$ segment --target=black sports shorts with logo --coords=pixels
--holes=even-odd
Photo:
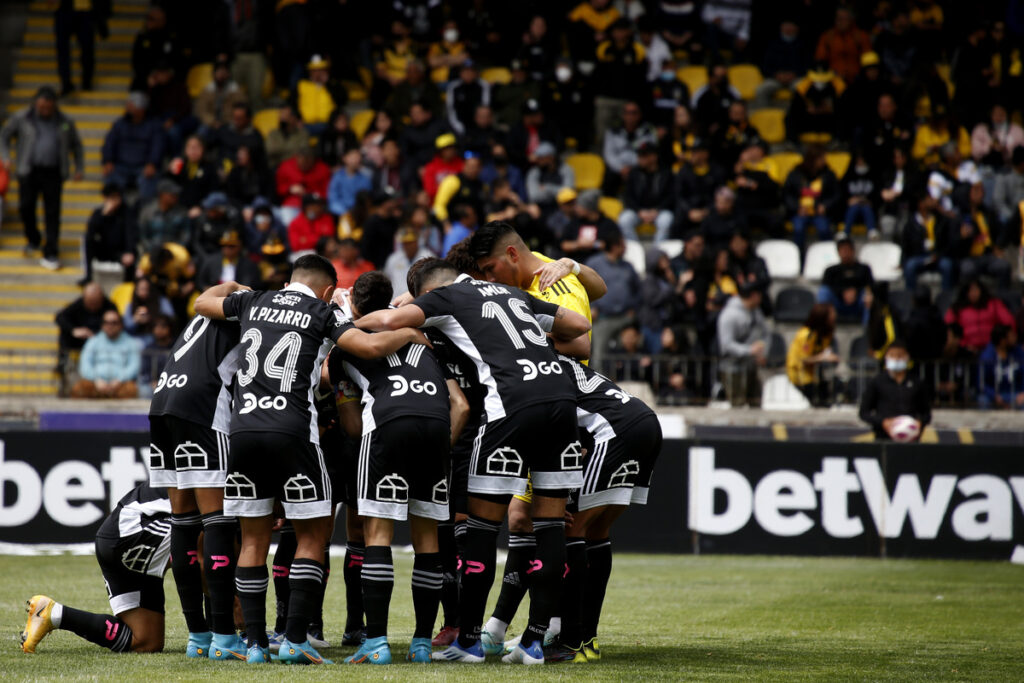
[[[287,519],[310,519],[333,515],[332,488],[323,453],[319,446],[300,436],[278,432],[244,431],[230,435],[231,446],[224,488],[224,515],[240,517],[262,517],[272,514],[275,500],[281,502]]]
[[[164,577],[161,571],[158,576],[147,572],[154,559],[147,555],[157,550],[150,545],[140,543],[142,534],[135,534],[121,538],[95,537],[95,547],[96,555],[106,587],[111,610],[115,616],[139,607],[163,614],[165,608]],[[166,563],[168,557],[157,557],[156,561]]]
[[[149,416],[151,441],[149,450],[148,465],[150,486],[157,488],[172,487],[179,489],[212,488],[222,488],[225,479],[229,448],[228,435],[197,423],[171,415]]]
[[[652,413],[642,418],[611,438],[594,443],[589,453],[583,475],[583,484],[573,496],[578,510],[586,510],[605,505],[646,505],[654,466],[662,445],[662,432],[656,415]]]

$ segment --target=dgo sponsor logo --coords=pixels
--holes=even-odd
[[[689,498],[688,525],[690,530],[711,535],[728,535],[739,531],[753,519],[764,531],[783,538],[803,535],[818,525],[832,538],[852,538],[865,534],[865,525],[873,524],[880,538],[899,538],[908,524],[916,540],[935,540],[947,519],[954,534],[964,541],[1010,541],[1013,536],[1014,504],[1024,507],[1024,476],[1003,477],[982,473],[966,475],[933,474],[925,487],[918,473],[900,472],[891,491],[888,487],[878,458],[822,456],[818,470],[810,475],[791,469],[772,470],[755,481],[735,469],[716,467],[714,448],[689,447]],[[849,513],[853,496],[861,496],[869,512],[866,517]],[[965,499],[952,506],[955,492]]]
[[[87,526],[101,520],[117,503],[119,499],[148,476],[142,459],[148,457],[148,448],[110,447],[107,459],[97,467],[88,462],[73,459],[61,461],[43,475],[28,462],[6,459],[6,442],[0,439],[0,527],[16,527],[26,524],[36,518],[42,510],[57,524],[72,527]]]

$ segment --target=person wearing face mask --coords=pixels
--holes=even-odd
[[[575,69],[571,59],[561,58],[556,62],[552,77],[545,83],[543,93],[543,108],[558,129],[564,131],[570,131],[575,139],[577,149],[588,149],[593,139],[592,118],[593,95],[590,83]]]
[[[309,251],[315,248],[318,240],[322,237],[331,237],[335,235],[335,223],[333,217],[326,212],[326,202],[320,194],[310,194],[303,198],[303,211],[292,220],[288,227],[288,242],[293,252]]]
[[[800,38],[798,24],[790,18],[780,22],[779,33],[766,47],[761,68],[764,80],[757,88],[754,102],[758,108],[771,105],[773,99],[783,90],[791,93],[798,80],[806,73],[808,65],[807,48]]]
[[[256,197],[248,212],[252,216],[246,223],[244,234],[244,241],[245,249],[253,260],[258,260],[264,246],[269,243],[276,243],[281,245],[283,251],[287,253],[288,232],[285,226],[273,215],[273,207],[269,200],[263,197]]]
[[[918,423],[919,435],[931,420],[930,401],[926,385],[915,377],[910,377],[911,358],[903,341],[895,340],[889,345],[884,358],[884,369],[868,384],[862,397],[859,414],[861,420],[869,424],[874,430],[877,440],[891,440],[893,427],[897,417],[910,416]]]
[[[792,142],[812,142],[827,143],[836,132],[840,99],[846,89],[846,85],[825,62],[817,62],[804,78],[797,83],[791,105],[785,120],[786,134]]]
[[[667,129],[672,126],[675,118],[675,111],[678,106],[689,106],[691,95],[688,86],[677,77],[675,61],[670,57],[662,61],[661,68],[651,84],[651,122],[660,129]]]
[[[427,61],[431,69],[431,75],[434,81],[443,83],[453,80],[457,77],[457,69],[470,58],[465,43],[460,40],[460,35],[457,23],[453,20],[449,20],[444,23],[442,33],[442,41],[431,43],[427,55]]]

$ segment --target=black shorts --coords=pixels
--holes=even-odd
[[[333,516],[331,484],[322,451],[318,445],[301,436],[276,432],[245,431],[230,435],[231,448],[224,488],[224,515],[240,517],[261,517],[273,514],[274,501],[281,501],[287,519],[307,519]]]
[[[170,415],[150,416],[149,480],[152,487],[173,487],[179,489],[212,488],[222,488],[225,480],[229,448],[228,435],[197,423]]]
[[[336,507],[343,503],[354,508],[356,499],[354,486],[358,449],[357,442],[349,438],[339,427],[334,426],[323,433],[320,438],[324,458],[332,493],[332,505]]]
[[[607,505],[615,505],[646,504],[654,465],[662,447],[662,431],[656,415],[650,413],[611,438],[594,442],[593,449],[588,457],[583,476],[583,484],[574,496],[579,510],[585,510]]]
[[[134,542],[140,539],[134,536],[117,539],[98,536],[95,541],[96,558],[99,563],[106,587],[111,610],[115,616],[139,607],[163,614],[165,601],[163,569],[167,566],[168,557],[154,557],[145,563],[160,575],[133,570],[132,565],[138,562],[141,554],[152,553],[153,549],[151,545],[139,545]]]
[[[388,421],[363,436],[359,454],[357,510],[360,515],[393,520],[406,520],[409,515],[442,521],[449,520],[449,491],[445,461],[449,457],[450,427],[445,420],[420,417],[404,417]]]
[[[575,403],[571,401],[557,401],[531,405],[495,422],[481,425],[476,437],[469,465],[468,490],[470,494],[509,495],[521,495],[526,491],[527,473],[531,477],[533,488],[543,490],[572,489],[582,486],[583,456],[577,436]]]

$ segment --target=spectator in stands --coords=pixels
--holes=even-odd
[[[774,237],[781,235],[782,230],[780,188],[769,173],[770,168],[765,159],[765,149],[762,143],[749,146],[741,152],[734,168],[734,176],[737,210],[746,217],[750,228]]]
[[[458,68],[470,59],[465,43],[461,41],[458,25],[454,20],[449,19],[443,24],[440,41],[432,43],[427,51],[427,61],[432,71],[442,77],[440,81],[445,82],[454,80],[458,74]]]
[[[851,232],[854,225],[863,224],[869,235],[877,239],[878,233],[875,210],[878,200],[879,191],[873,170],[862,153],[857,151],[841,182],[841,192],[846,205],[844,224],[847,233]]]
[[[466,60],[459,69],[459,78],[448,85],[445,98],[448,122],[451,128],[460,136],[464,135],[473,121],[477,106],[490,106],[490,84],[480,78],[475,63],[471,60]]]
[[[288,235],[287,228],[275,217],[272,204],[265,197],[257,197],[250,208],[251,218],[246,222],[244,242],[246,251],[251,255],[258,255],[262,253],[265,245],[272,243],[281,245],[283,252],[287,253]]]
[[[166,153],[179,154],[186,136],[195,131],[199,124],[198,120],[192,113],[192,105],[189,93],[184,81],[176,78],[174,68],[167,62],[161,61],[152,71],[147,80],[147,94],[149,98],[149,106],[147,110],[147,116],[160,122],[165,134]]]
[[[1018,146],[1012,149],[1010,170],[996,176],[992,201],[993,206],[997,213],[997,217],[1001,224],[1006,224],[1017,210],[1019,201],[1024,195],[1024,146]]]
[[[887,169],[891,166],[895,149],[900,148],[905,154],[911,143],[913,130],[912,123],[905,120],[893,95],[887,93],[878,97],[874,111],[870,118],[860,122],[854,132],[854,146],[862,150],[870,167],[877,169]]]
[[[221,163],[232,164],[236,158],[239,147],[246,146],[249,150],[253,164],[260,169],[267,169],[267,157],[262,134],[252,126],[252,111],[249,105],[242,103],[236,103],[231,110],[231,123],[218,129],[215,135],[214,139]]]
[[[686,50],[694,63],[700,62],[704,51],[703,46],[705,34],[700,16],[700,6],[688,0],[661,0],[658,4],[658,8],[655,16],[663,37],[673,51]]]
[[[300,211],[304,197],[312,193],[327,196],[331,173],[327,165],[315,157],[311,149],[307,147],[301,150],[293,157],[282,162],[276,171],[276,184],[277,194],[281,201],[280,217],[283,223],[289,224]]]
[[[54,3],[54,30],[57,54],[58,72],[61,82],[61,95],[66,96],[75,90],[71,75],[71,52],[70,45],[72,34],[77,39],[81,62],[82,90],[87,91],[92,90],[95,61],[95,41],[94,32],[99,33],[104,39],[109,36],[108,20],[111,13],[110,3],[98,0],[88,3],[62,2]]]
[[[333,174],[327,191],[328,207],[331,213],[340,216],[348,212],[354,206],[357,193],[372,190],[372,180],[362,167],[362,155],[359,147],[354,147],[347,150],[342,159],[344,165]]]
[[[81,349],[88,340],[100,331],[104,313],[108,311],[117,311],[116,307],[104,294],[99,284],[91,282],[84,285],[81,296],[66,306],[57,313],[55,320],[59,330],[60,350],[64,351]]]
[[[241,235],[236,231],[230,230],[223,233],[219,239],[220,253],[220,259],[212,255],[203,261],[196,275],[196,285],[201,291],[220,283],[234,281],[252,288],[258,287],[260,282],[260,273],[255,263],[243,255]]]
[[[730,257],[728,249],[723,247],[714,251],[706,299],[706,312],[710,326],[713,328],[718,315],[728,302],[730,298],[737,296],[739,292],[739,286],[734,276],[734,272],[730,266]]]
[[[870,51],[860,55],[861,70],[858,76],[851,82],[846,83],[847,87],[840,100],[839,115],[840,132],[846,137],[851,139],[856,130],[875,115],[878,101],[883,94],[891,94],[894,90],[882,73],[879,56],[876,52]]]
[[[617,336],[622,328],[634,322],[636,312],[641,303],[642,287],[641,281],[632,265],[624,259],[626,244],[621,234],[615,234],[605,237],[603,249],[586,260],[586,264],[597,272],[608,286],[608,292],[600,299],[591,303],[593,322],[590,360],[594,367],[600,367],[601,356],[607,351],[610,340]]]
[[[552,76],[546,82],[543,97],[543,109],[548,112],[550,121],[559,130],[569,133],[568,137],[576,140],[576,148],[581,150],[590,148],[594,137],[592,109],[593,97],[592,82],[581,74],[568,58],[560,58],[555,64]]]
[[[459,204],[451,215],[452,223],[445,235],[441,249],[441,258],[445,257],[452,246],[471,236],[479,225],[477,212],[471,204]]]
[[[577,194],[574,189],[567,187],[558,190],[556,197],[557,210],[549,214],[543,223],[556,242],[561,243],[567,227],[577,215],[577,208],[576,204]]]
[[[633,101],[625,103],[621,110],[621,122],[619,126],[605,132],[603,147],[603,156],[606,167],[603,187],[606,194],[616,195],[637,162],[637,149],[644,143],[657,144],[657,133],[651,124],[643,120],[641,106]]]
[[[837,317],[835,309],[828,303],[817,303],[812,307],[804,324],[797,332],[789,347],[786,359],[786,371],[790,382],[800,390],[815,407],[828,405],[831,397],[830,384],[824,373],[824,367],[837,363],[841,360],[832,347]]]
[[[337,288],[350,289],[361,274],[374,270],[373,264],[361,257],[358,245],[354,239],[346,238],[339,241],[336,259],[332,262],[337,273],[338,279]]]
[[[254,163],[250,149],[243,145],[238,148],[235,161],[224,183],[224,192],[235,207],[245,207],[252,203],[258,196],[272,196],[274,191],[274,180],[265,167],[259,167]]]
[[[521,60],[513,59],[510,64],[511,78],[510,82],[506,84],[497,84],[492,94],[492,104],[499,122],[505,126],[510,127],[516,126],[520,122],[530,100],[536,101],[540,94],[539,84],[530,78]],[[536,110],[540,110],[539,103]]]
[[[333,217],[326,210],[326,203],[324,197],[317,193],[311,193],[304,196],[302,200],[302,210],[291,222],[288,227],[288,240],[290,249],[293,253],[313,250],[321,237],[329,237],[334,236],[336,231]]]
[[[621,16],[619,10],[613,6],[612,0],[584,0],[573,8],[568,16],[569,23],[566,29],[568,43],[573,51],[573,56],[576,61],[594,59],[595,51],[599,43],[607,39],[611,27]]]
[[[140,346],[137,340],[124,332],[121,316],[114,310],[107,310],[102,316],[102,333],[89,338],[82,350],[79,366],[80,379],[70,391],[73,398],[135,398],[138,394],[136,382],[140,367]]]
[[[930,287],[922,283],[913,291],[913,306],[907,315],[904,325],[907,348],[912,357],[924,361],[936,360],[942,356],[947,329],[942,314],[932,300]]]
[[[670,127],[674,120],[676,108],[680,106],[689,106],[691,99],[691,94],[687,85],[678,78],[676,63],[672,58],[664,59],[655,79],[650,85],[651,122],[659,128],[659,132]]]
[[[400,296],[408,291],[407,280],[407,275],[411,265],[421,259],[434,256],[433,252],[420,245],[419,238],[415,229],[408,227],[400,229],[396,237],[397,247],[388,257],[381,270],[389,279],[392,284],[394,296]]]
[[[82,243],[85,276],[78,284],[83,285],[92,280],[92,260],[120,263],[124,269],[124,281],[130,278],[135,262],[135,252],[137,237],[137,230],[134,220],[124,203],[121,188],[114,183],[106,183],[102,189],[103,203],[93,211],[87,224],[86,233]]]
[[[506,144],[508,156],[511,163],[521,168],[525,168],[534,162],[537,147],[543,142],[547,141],[554,145],[557,150],[561,148],[563,139],[559,131],[547,121],[543,110],[538,100],[531,98],[524,104],[520,121],[511,127]]]
[[[937,402],[955,405],[964,405],[968,403],[968,397],[972,395],[976,387],[975,356],[962,346],[963,331],[959,324],[953,323],[945,327],[943,339],[945,340],[935,371],[935,398]]]
[[[125,115],[115,121],[106,135],[102,150],[103,173],[106,178],[125,187],[134,186],[138,188],[141,199],[145,200],[155,196],[158,169],[163,157],[164,135],[159,121],[145,118],[149,102],[146,93],[136,91],[129,95]]]
[[[979,403],[982,408],[1019,410],[1024,409],[1024,351],[1018,343],[1017,334],[1013,327],[1001,324],[993,327],[989,343],[979,356],[980,372],[979,384],[980,388]]]
[[[138,382],[139,396],[143,398],[151,398],[154,389],[165,366],[176,338],[173,319],[165,315],[157,314],[153,319],[151,327],[151,338],[142,350]]]
[[[291,101],[311,135],[320,135],[327,126],[330,116],[347,103],[348,93],[340,82],[331,78],[329,62],[318,54],[314,54],[307,64],[308,78],[299,80],[291,96]]]
[[[968,189],[966,205],[961,208],[959,239],[953,240],[951,247],[951,254],[957,263],[961,281],[967,281],[979,275],[985,275],[995,279],[999,288],[1009,289],[1012,269],[1010,263],[1003,255],[1001,249],[996,246],[998,235],[996,218],[985,202],[985,189],[983,183],[979,177]]]
[[[237,103],[244,103],[248,101],[247,96],[238,83],[232,79],[231,65],[226,56],[221,56],[214,64],[212,81],[204,86],[194,103],[194,112],[201,124],[200,135],[208,139],[214,130],[226,125],[230,120],[232,107]]]
[[[808,227],[813,225],[818,240],[826,240],[832,237],[830,218],[834,213],[840,199],[838,183],[827,163],[820,147],[810,147],[805,154],[802,163],[795,167],[787,177],[782,191],[785,208],[793,223],[793,239],[803,252]]]
[[[700,229],[709,247],[713,250],[723,249],[727,247],[734,236],[739,233],[745,233],[748,228],[745,216],[736,209],[736,194],[729,186],[724,185],[715,190],[713,204],[705,217],[701,222]]]
[[[420,104],[434,117],[440,116],[442,109],[441,95],[436,85],[429,79],[423,63],[415,59],[408,62],[405,79],[396,86],[388,97],[384,107],[393,117],[398,118],[406,115],[414,104]]]
[[[140,341],[140,345],[144,346],[150,341],[153,321],[158,314],[174,319],[174,310],[169,300],[144,277],[135,280],[132,296],[125,308],[123,322],[125,332]]]
[[[779,34],[769,42],[765,49],[761,69],[764,79],[757,89],[755,101],[759,107],[769,106],[780,91],[792,93],[797,81],[806,73],[808,65],[807,49],[800,37],[800,26],[794,21],[787,19],[780,23]]]
[[[771,280],[766,262],[751,249],[751,241],[748,231],[740,230],[733,234],[728,244],[729,264],[729,269],[734,279],[738,285],[748,284],[761,289],[763,296],[762,307],[766,315],[771,315],[771,303],[768,290],[771,284]]]
[[[828,143],[838,131],[840,119],[840,104],[847,85],[825,64],[816,63],[796,85],[794,95],[785,119],[785,126],[788,139],[793,142]]]
[[[637,320],[645,340],[645,345],[651,353],[663,353],[663,341],[667,330],[671,336],[670,326],[676,322],[677,314],[676,310],[678,299],[675,294],[677,280],[667,255],[655,247],[646,252],[645,274],[642,280],[638,302]]]
[[[205,145],[199,136],[193,135],[188,138],[185,143],[183,156],[173,159],[169,164],[166,176],[180,187],[179,203],[188,209],[190,218],[195,218],[201,211],[201,201],[211,193],[218,190],[221,184],[216,166],[205,160]]]
[[[672,50],[660,31],[660,23],[654,13],[644,13],[636,19],[637,39],[644,49],[647,66],[646,78],[650,84],[662,77],[666,63],[673,62]],[[683,103],[689,103],[689,92]],[[673,63],[673,69],[677,66]]]
[[[526,186],[527,200],[539,206],[544,214],[550,214],[556,207],[558,194],[565,189],[574,189],[576,180],[574,171],[567,163],[559,163],[554,145],[548,142],[541,142],[536,148],[534,154],[535,165],[530,168],[526,175]]]
[[[1011,157],[1015,148],[1024,144],[1024,129],[1020,125],[1009,120],[1006,108],[1001,104],[997,104],[992,107],[990,116],[988,121],[978,123],[974,128],[971,137],[971,156],[978,165],[988,166],[998,170],[1011,162]]]
[[[745,285],[739,288],[739,295],[730,297],[718,317],[716,325],[719,351],[722,357],[720,367],[727,398],[733,406],[751,405],[759,406],[761,398],[761,387],[757,368],[765,364],[767,357],[768,332],[764,316],[761,310],[762,291],[753,286]]]
[[[191,230],[192,239],[190,252],[200,267],[204,264],[206,259],[220,251],[222,237],[229,233],[241,234],[243,227],[243,221],[237,209],[232,206],[226,194],[222,192],[213,192],[202,201],[202,214],[193,220]]]
[[[379,109],[396,87],[405,79],[407,71],[416,58],[415,47],[412,39],[410,26],[399,18],[391,23],[391,41],[381,49],[379,53],[375,56],[374,77],[370,95],[371,105],[374,109]]]
[[[894,86],[903,86],[911,77],[918,51],[915,37],[910,29],[909,16],[905,10],[897,8],[893,14],[887,26],[876,38],[875,47],[887,76]]]
[[[37,91],[32,105],[10,117],[0,130],[0,169],[7,168],[13,170],[19,181],[19,212],[27,243],[24,255],[31,256],[36,250],[43,249],[41,265],[50,270],[60,269],[59,248],[62,184],[71,174],[70,165],[73,157],[75,168],[73,179],[82,180],[84,170],[84,151],[75,124],[58,108],[56,91],[44,85]],[[42,194],[45,222],[45,244],[37,227],[37,202]],[[15,155],[16,164],[12,166],[10,144],[16,139]]]
[[[1013,329],[1015,325],[1013,316],[1001,300],[993,296],[985,284],[979,279],[975,278],[963,283],[952,306],[947,310],[944,319],[947,324],[958,323],[964,331],[962,346],[977,355],[989,343],[993,328],[997,325],[1004,325]]]
[[[655,142],[643,141],[638,146],[636,152],[636,164],[631,167],[625,179],[624,202],[624,209],[619,217],[619,225],[626,239],[637,240],[637,228],[641,225],[654,225],[654,240],[656,244],[668,238],[673,222],[673,210],[675,201],[673,194],[673,179],[670,171],[659,167],[658,149]]]
[[[530,18],[527,29],[522,38],[522,44],[518,51],[517,56],[522,62],[531,79],[538,81],[542,81],[548,77],[555,65],[555,57],[559,51],[558,36],[548,31],[548,23],[544,16],[537,14]]]
[[[836,10],[834,26],[820,36],[815,54],[815,59],[827,62],[829,68],[847,83],[852,83],[860,71],[861,65],[860,60],[862,55],[871,50],[870,36],[856,25],[852,11],[846,7],[840,7]]]
[[[433,159],[422,168],[421,176],[423,183],[423,188],[427,193],[432,202],[435,198],[441,183],[446,176],[461,173],[464,163],[464,159],[458,152],[455,135],[451,133],[444,133],[436,138],[434,145],[437,151]]]
[[[279,120],[278,125],[267,134],[265,145],[268,163],[271,169],[276,169],[284,161],[297,155],[301,151],[310,148],[310,136],[293,106],[287,103],[280,108],[278,116]],[[321,138],[321,148],[323,151],[323,144],[331,135],[331,125]]]
[[[719,166],[711,160],[709,147],[703,139],[693,139],[690,157],[681,167],[676,177],[676,191],[677,203],[675,213],[677,220],[676,232],[699,228],[711,211],[713,198],[716,191],[726,180],[725,174]]]
[[[403,197],[411,195],[417,186],[417,179],[413,177],[408,177],[403,170],[403,166],[399,144],[395,139],[389,138],[384,140],[381,146],[380,162],[373,168],[371,182],[372,192],[378,195],[392,197]]]
[[[738,56],[742,55],[750,39],[752,0],[704,0],[701,16],[707,31],[707,50],[712,58],[718,58],[722,49],[728,50]]]
[[[971,126],[982,120],[991,106],[995,91],[994,84],[997,79],[992,59],[992,50],[988,40],[986,28],[982,20],[972,18],[973,23],[966,36],[966,40],[957,51],[951,75],[955,88],[953,106],[959,120]]]
[[[494,146],[503,146],[506,139],[506,134],[495,126],[493,112],[490,106],[484,105],[478,105],[475,110],[473,117],[460,139],[463,149],[477,154],[486,162],[491,161]]]
[[[374,115],[363,136],[361,148],[364,157],[373,167],[379,167],[383,161],[383,152],[382,148],[385,142],[389,141],[397,143],[397,135],[398,125],[386,110],[382,110]]]
[[[742,151],[752,146],[765,144],[758,130],[750,123],[745,104],[741,99],[731,103],[728,109],[727,125],[719,129],[718,133],[712,141],[716,157],[723,166],[733,167]]]
[[[600,193],[596,190],[588,190],[579,194],[577,201],[577,217],[565,227],[560,246],[565,255],[579,262],[585,262],[592,256],[604,251],[609,242],[617,240],[622,233],[617,224],[602,213],[599,208]]]
[[[478,217],[484,215],[484,202],[491,194],[491,188],[484,183],[480,178],[482,166],[480,157],[473,152],[464,152],[463,158],[464,163],[461,172],[446,176],[440,183],[433,205],[433,211],[436,218],[443,222],[449,220],[449,214],[460,205],[471,205]]]
[[[954,263],[948,254],[949,230],[948,221],[934,210],[937,203],[929,194],[922,192],[916,201],[916,211],[903,229],[901,240],[901,263],[907,290],[915,289],[920,271],[937,271],[941,274],[942,289],[951,289],[954,284]]]
[[[857,260],[853,242],[849,237],[843,236],[836,243],[840,262],[825,269],[821,286],[818,291],[818,302],[827,303],[834,307],[839,317],[845,321],[858,323],[866,322],[867,310],[865,303],[865,295],[874,284],[871,268]]]
[[[910,375],[908,371],[912,359],[903,341],[895,340],[889,346],[884,356],[885,367],[867,386],[861,400],[859,415],[861,420],[873,427],[877,440],[891,440],[896,417],[909,416],[917,422],[919,434],[915,440],[920,439],[920,434],[931,421],[931,410],[927,388],[924,383]]]
[[[435,118],[429,109],[423,103],[415,102],[408,111],[409,123],[403,128],[399,138],[402,158],[407,167],[404,173],[410,176],[417,175],[419,170],[433,159],[437,149],[436,144],[438,139],[444,131],[443,123]]]
[[[179,73],[184,68],[183,45],[176,33],[168,26],[166,12],[160,5],[153,5],[148,10],[143,30],[137,34],[133,43],[131,60],[132,72],[131,90],[136,91],[144,90],[148,77],[157,64],[163,61],[169,62]]]
[[[954,143],[947,143],[939,149],[940,162],[932,165],[927,181],[929,194],[937,201],[936,210],[952,221],[959,219],[959,212],[955,203],[967,192],[970,185],[980,179],[977,169],[972,160],[962,161],[962,156]]]
[[[172,301],[177,319],[184,320],[189,319],[188,305],[192,296],[196,292],[194,279],[196,272],[195,266],[187,249],[179,243],[167,242],[142,255],[139,262],[138,273],[149,278],[158,289]]]
[[[881,216],[879,220],[880,233],[887,239],[892,240],[896,233],[896,225],[905,224],[910,215],[912,190],[924,185],[924,181],[911,163],[906,149],[902,147],[895,147],[892,152],[891,163],[884,167],[880,180]],[[879,236],[869,234],[869,240]]]
[[[708,79],[706,84],[694,92],[692,97],[693,113],[703,135],[713,137],[718,134],[719,129],[728,125],[728,113],[730,105],[735,101],[742,99],[740,93],[728,82],[728,69],[724,64],[718,63],[708,67]]]
[[[497,144],[492,147],[490,163],[485,164],[481,173],[482,180],[493,187],[494,183],[499,179],[504,179],[508,181],[511,188],[524,201],[528,200],[528,193],[524,178],[524,174],[519,168],[510,162],[505,145]]]
[[[190,244],[191,238],[190,228],[187,210],[179,204],[180,187],[172,181],[164,179],[157,184],[157,196],[144,205],[139,214],[138,225],[138,247],[141,253],[148,253],[168,242],[184,245]]]
[[[946,108],[942,105],[933,105],[931,115],[927,121],[918,126],[914,139],[911,156],[923,166],[934,164],[940,160],[940,150],[948,143],[952,143],[963,158],[969,157],[971,149],[970,140],[965,130],[960,125],[951,125]]]

